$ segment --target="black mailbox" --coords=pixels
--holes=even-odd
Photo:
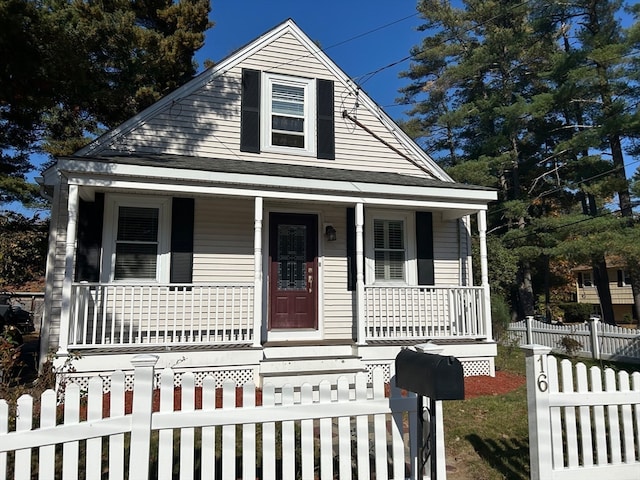
[[[462,364],[458,359],[452,356],[444,356],[426,353],[421,353],[404,348],[395,358],[396,383],[397,387],[428,397],[432,400],[457,400],[464,399],[464,381]]]

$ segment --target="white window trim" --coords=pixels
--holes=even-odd
[[[169,283],[170,273],[171,197],[155,197],[124,195],[115,195],[107,195],[105,201],[105,210],[103,232],[103,256],[101,272],[101,281],[112,283]],[[158,240],[158,260],[156,266],[156,279],[138,279],[132,278],[124,280],[114,280],[115,266],[115,250],[117,233],[119,206],[132,206],[159,209]]]
[[[582,273],[582,284],[583,288],[589,288],[594,287],[594,283],[593,274],[591,271],[587,271]]]
[[[630,286],[631,284],[628,273],[628,271],[624,269],[617,269],[622,271],[622,287],[626,286]]]
[[[367,210],[365,213],[365,281],[366,285],[413,286],[417,285],[417,271],[415,229],[415,216],[414,212],[404,211],[382,210]],[[401,220],[404,222],[405,260],[405,281],[393,280],[376,280],[375,275],[374,229],[374,220]]]
[[[261,121],[261,151],[292,154],[293,153],[302,155],[315,156],[316,152],[316,96],[315,79],[279,75],[265,72],[262,76]],[[305,148],[301,148],[281,146],[271,144],[272,132],[272,97],[271,93],[273,84],[281,84],[294,86],[304,88],[305,93],[304,98],[305,109],[304,118],[304,136]]]

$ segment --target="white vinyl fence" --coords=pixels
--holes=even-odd
[[[548,356],[550,348],[539,345],[527,345],[522,347],[526,353],[526,359],[531,475],[532,480],[587,480],[596,479],[637,480],[640,476],[640,372],[628,373],[593,367],[588,371],[585,365],[581,363],[574,365],[566,359],[559,363],[554,356]]]
[[[520,345],[530,344],[544,345],[557,352],[564,352],[560,342],[567,337],[579,342],[580,348],[576,353],[581,356],[597,359],[611,360],[634,363],[640,362],[640,330],[614,326],[600,322],[597,318],[591,318],[588,322],[576,324],[551,324],[538,321],[529,317],[522,321],[511,323],[508,328],[506,342],[514,342]]]
[[[368,384],[367,373],[358,374],[354,386],[344,377],[333,385],[325,381],[314,387],[306,384],[296,391],[286,386],[279,390],[266,384],[260,392],[251,382],[239,388],[232,380],[225,381],[221,390],[215,388],[214,378],[205,378],[202,389],[196,389],[192,373],[183,374],[179,409],[174,406],[173,370],[168,369],[155,373],[156,356],[144,355],[134,359],[134,384],[131,413],[125,413],[125,401],[132,392],[125,393],[124,374],[117,371],[111,378],[110,403],[105,406],[101,378],[92,378],[85,397],[76,384],[68,384],[61,399],[52,389],[35,400],[26,394],[18,400],[16,426],[11,425],[8,404],[0,399],[0,478],[31,479],[161,479],[335,479],[419,479],[419,431],[416,396],[402,396],[393,386],[386,396],[382,369],[374,370],[372,384]]]

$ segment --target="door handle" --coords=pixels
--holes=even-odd
[[[312,293],[313,283],[313,270],[312,268],[308,268],[307,282],[308,284],[308,293]]]

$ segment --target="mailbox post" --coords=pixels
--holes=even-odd
[[[422,443],[420,450],[420,475],[423,471],[427,460],[430,459],[431,480],[436,480],[437,474],[437,438],[439,434],[436,428],[437,405],[439,400],[455,400],[464,399],[464,384],[463,369],[459,360],[452,356],[443,356],[433,353],[423,353],[408,349],[404,349],[396,356],[395,365],[396,387],[416,393],[417,397]],[[425,397],[428,397],[429,431],[427,436],[424,428]],[[434,351],[428,344],[420,350],[424,352]]]

